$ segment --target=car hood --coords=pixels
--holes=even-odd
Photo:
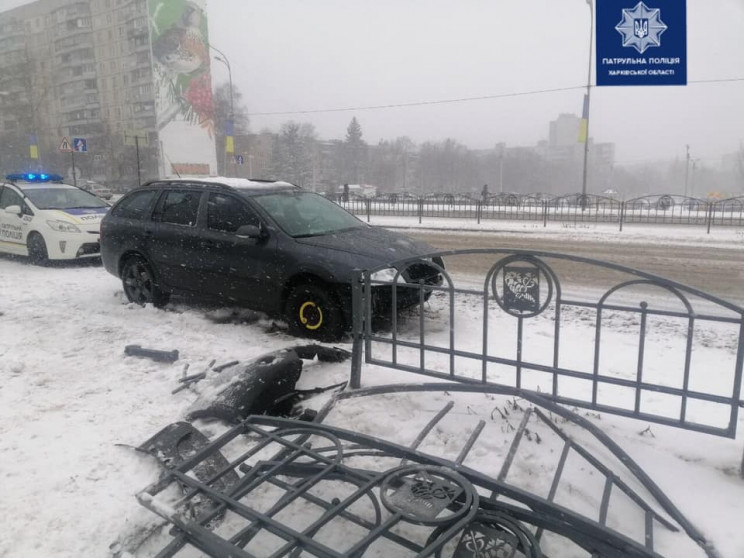
[[[296,239],[299,244],[339,251],[362,256],[379,265],[435,252],[431,246],[424,242],[413,240],[404,235],[378,227],[363,227],[333,234]]]

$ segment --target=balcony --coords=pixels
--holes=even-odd
[[[78,49],[87,48],[93,49],[93,42],[92,37],[88,37],[82,40],[69,44],[59,44],[70,37],[66,37],[62,39],[55,40],[54,49],[55,54],[60,55],[70,53]],[[89,30],[85,32],[91,35]]]

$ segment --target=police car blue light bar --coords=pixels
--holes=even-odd
[[[10,181],[40,182],[59,182],[63,180],[62,175],[41,173],[40,174],[34,173],[17,173],[15,174],[8,174],[5,178]]]

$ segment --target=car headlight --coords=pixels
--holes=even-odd
[[[81,232],[79,228],[73,224],[66,221],[58,220],[48,220],[47,223],[52,229],[58,232],[77,233]]]
[[[376,272],[371,275],[371,280],[374,281],[393,282],[398,272],[395,268],[387,268]],[[400,274],[398,279],[404,282],[404,280]]]

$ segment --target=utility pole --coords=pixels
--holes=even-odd
[[[589,142],[589,128],[590,106],[592,58],[594,29],[594,10],[592,0],[586,0],[590,10],[590,34],[589,57],[587,83],[582,116],[586,121],[586,127],[584,141],[584,153],[583,168],[582,189],[581,206],[583,212],[586,208],[587,176]]]
[[[140,160],[139,139],[139,135],[135,135],[136,160],[137,162],[137,170],[138,186],[141,186],[141,179]]]
[[[76,171],[74,153],[75,152],[74,145],[72,149],[70,152],[71,158],[71,162],[73,181],[73,185],[77,188],[77,184]]]

